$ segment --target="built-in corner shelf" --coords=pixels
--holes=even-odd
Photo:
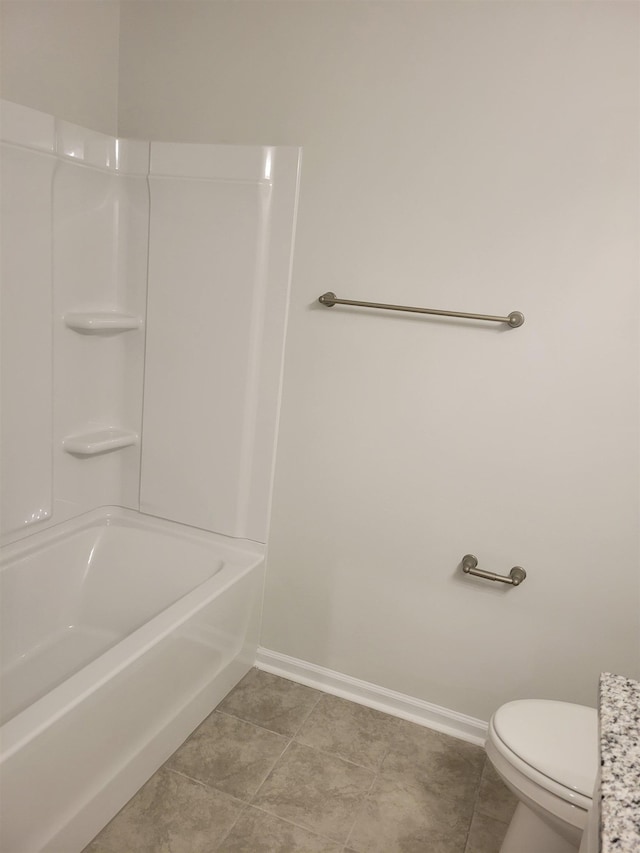
[[[79,456],[92,456],[134,445],[138,442],[138,433],[113,427],[106,427],[102,429],[66,437],[63,441],[63,448],[68,453]]]
[[[113,334],[126,331],[140,329],[143,320],[138,316],[116,311],[105,311],[103,312],[77,312],[67,313],[64,317],[66,326],[82,334]]]

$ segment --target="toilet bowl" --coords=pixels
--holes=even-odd
[[[519,802],[499,853],[573,853],[578,850],[592,800],[598,760],[597,712],[593,708],[550,700],[519,700],[505,704],[495,712],[490,722],[486,749],[489,759],[505,783],[518,797]]]

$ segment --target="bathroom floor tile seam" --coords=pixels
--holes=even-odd
[[[223,701],[212,713],[220,713],[243,722],[249,722],[256,727],[272,733],[282,735],[282,733],[276,729],[252,720],[248,720],[239,714],[235,714],[227,710],[222,709]],[[300,733],[315,709],[325,695],[328,695],[318,691],[314,691],[319,694],[312,705],[290,737],[290,740],[295,739]]]
[[[496,853],[510,818],[491,803],[493,781],[487,776],[488,793],[481,795],[488,760],[479,748],[346,700],[253,668],[86,849],[84,853],[123,853],[122,845],[148,853],[162,849],[168,853],[310,853],[470,853]],[[177,813],[174,805],[161,798],[177,785],[188,812],[199,797],[207,798],[211,822],[200,827],[199,843],[189,840],[195,818]],[[442,785],[420,777],[404,774],[403,760],[419,764],[411,753],[414,743],[424,747],[427,759],[434,759],[433,772],[444,771]],[[410,758],[393,756],[389,771],[384,768],[395,735]],[[448,789],[446,760],[452,762],[458,784]],[[149,832],[142,843],[128,834]],[[177,838],[166,846],[162,831]],[[151,794],[142,792],[156,784]]]
[[[311,833],[307,826],[289,819],[273,815],[272,813],[260,807],[247,802],[244,807],[238,818],[227,834],[222,838],[214,849],[214,851],[219,850],[227,841],[242,817],[250,810],[255,810],[269,817],[276,817],[278,821],[302,831],[316,836],[320,839],[328,844],[338,845],[342,850],[342,845],[334,839],[322,835],[318,833]],[[304,851],[299,851],[299,853],[307,853]],[[344,850],[348,849],[345,845]]]
[[[282,753],[275,763],[283,756],[292,743],[297,743],[322,755],[330,757],[337,757],[348,764],[368,770],[372,770],[369,766],[360,763],[339,752],[335,752],[302,742],[298,738],[306,722],[311,715],[316,706],[314,706],[296,732],[289,740]],[[233,714],[216,709],[213,713],[217,713],[225,715],[246,723],[247,721]],[[262,726],[256,723],[249,723],[259,729],[276,734],[280,734],[267,726]],[[322,700],[320,696],[316,705]],[[371,771],[377,774],[380,771]]]

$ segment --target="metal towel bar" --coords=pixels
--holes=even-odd
[[[422,308],[364,301],[351,300],[338,298],[334,292],[327,292],[319,297],[318,301],[327,308],[336,305],[347,305],[359,307],[373,308],[443,316],[505,323],[514,328],[521,326],[524,322],[524,315],[517,311],[511,312],[507,317],[500,316]]]
[[[509,576],[500,575],[495,573],[482,570],[477,568],[478,560],[473,554],[468,554],[463,557],[462,564],[462,568],[465,574],[469,574],[493,581],[497,581],[515,586],[520,585],[526,577],[526,571],[521,566],[514,566],[510,571]]]

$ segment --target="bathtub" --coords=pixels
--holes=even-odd
[[[264,572],[263,546],[208,533],[119,508],[106,507],[4,547],[0,567],[2,651],[0,701],[3,713],[0,731],[0,849],[4,853],[35,853],[42,850],[75,853],[83,848],[199,724],[255,662]]]

